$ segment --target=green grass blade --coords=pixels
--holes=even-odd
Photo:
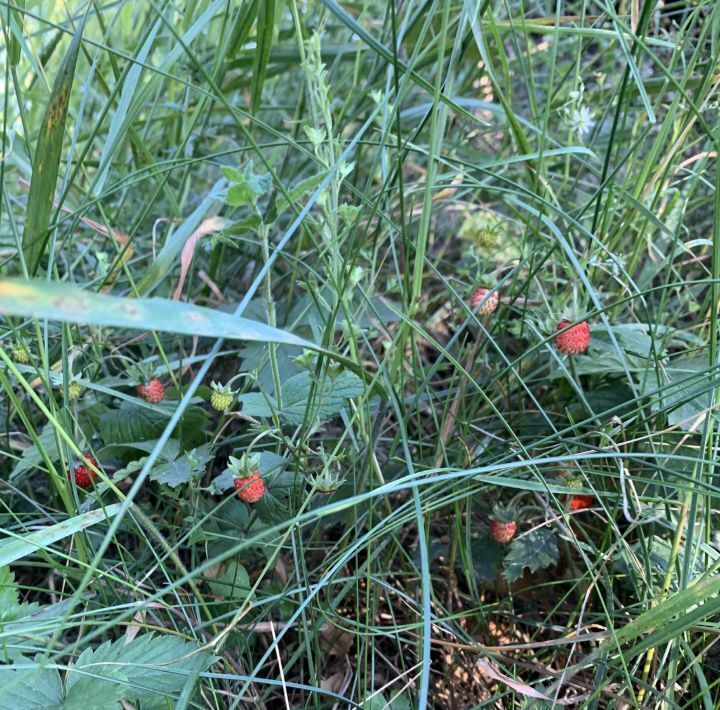
[[[70,96],[84,25],[84,19],[79,25],[57,75],[42,123],[34,159],[22,244],[27,268],[30,274],[36,273],[48,242],[50,219],[59,169],[64,134]]]
[[[120,504],[113,504],[102,509],[94,510],[82,514],[60,523],[47,527],[24,536],[19,536],[0,544],[0,567],[10,564],[18,560],[65,538],[100,522],[105,521],[116,515],[120,508]]]
[[[261,323],[211,309],[161,298],[137,299],[123,298],[90,292],[70,283],[19,280],[0,280],[0,309],[2,313],[55,321],[176,333],[187,335],[281,343],[317,349],[315,345],[297,336]]]
[[[251,108],[254,113],[259,107],[269,59],[272,47],[273,34],[275,19],[275,0],[260,0],[257,17],[257,38],[253,64],[251,91]]]

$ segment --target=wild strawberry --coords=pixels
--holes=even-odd
[[[565,320],[560,320],[556,326],[556,330],[559,334],[555,337],[555,344],[558,350],[563,353],[569,355],[574,355],[582,353],[587,349],[590,341],[590,328],[588,322],[583,322],[571,327],[564,332],[559,332],[571,325],[571,321]]]
[[[69,480],[74,477],[76,485],[81,488],[88,488],[92,485],[92,481],[97,475],[95,471],[84,463],[80,462],[66,472]],[[87,461],[97,468],[97,464],[94,458],[87,456]]]
[[[490,289],[480,287],[475,290],[472,295],[470,301],[470,305],[473,310],[478,309],[477,313],[484,315],[489,315],[495,312],[499,303],[499,295],[497,291],[490,293]]]
[[[595,500],[593,496],[584,494],[577,494],[569,496],[568,507],[570,511],[580,511],[592,507]]]
[[[84,391],[84,387],[77,381],[73,380],[68,385],[68,397],[70,402],[73,402],[80,398]]]
[[[214,410],[221,412],[226,412],[233,404],[235,396],[235,392],[229,388],[229,386],[214,382],[210,385],[213,390],[210,401]]]
[[[29,364],[31,360],[31,355],[29,350],[23,343],[19,342],[12,347],[11,352],[11,356],[13,360],[17,363],[22,364]]]
[[[512,540],[517,530],[516,516],[516,512],[514,508],[495,505],[493,514],[490,525],[490,534],[493,540],[501,544],[505,544]]]
[[[316,494],[324,495],[328,495],[339,489],[344,482],[344,479],[337,473],[332,471],[326,467],[322,472],[311,477],[310,483],[315,487]]]
[[[165,396],[165,388],[158,378],[153,377],[146,383],[141,383],[136,386],[136,391],[139,396],[146,401],[153,404],[161,402]]]
[[[258,501],[264,496],[266,488],[265,483],[259,471],[254,471],[247,477],[239,476],[234,479],[234,487],[237,493],[239,499],[247,503],[254,503]]]

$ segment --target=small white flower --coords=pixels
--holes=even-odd
[[[580,107],[573,108],[568,112],[567,121],[569,126],[581,139],[592,130],[595,122],[589,109],[582,104]]]

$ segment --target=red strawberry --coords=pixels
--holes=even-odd
[[[590,341],[590,328],[588,322],[581,322],[556,336],[555,340],[555,344],[558,350],[563,353],[569,355],[574,355],[582,353],[587,349]],[[571,325],[571,321],[565,320],[560,320],[556,327],[556,332],[562,331],[566,328]]]
[[[480,306],[477,312],[483,315],[489,315],[495,312],[499,303],[499,295],[497,291],[490,294],[490,289],[480,287],[475,290],[472,295],[470,301],[471,308],[474,310]],[[484,303],[480,304],[486,297],[488,296]]]
[[[234,487],[237,492],[238,498],[247,503],[254,503],[258,501],[264,496],[266,488],[264,481],[259,471],[255,471],[246,477],[239,476],[234,478]]]
[[[501,544],[504,544],[510,541],[514,537],[517,527],[516,522],[505,523],[501,523],[495,520],[492,520],[490,526],[490,534],[493,540]]]
[[[594,496],[583,494],[576,494],[569,497],[568,506],[570,511],[580,511],[592,507],[594,500]]]
[[[507,543],[512,540],[517,530],[516,515],[515,509],[511,506],[505,507],[499,505],[495,505],[493,514],[490,525],[490,534],[493,540],[501,544]]]
[[[77,486],[81,488],[88,488],[92,485],[92,481],[97,475],[94,470],[82,462],[80,462],[71,469],[66,472],[69,480],[73,477]],[[87,461],[97,468],[97,463],[94,458],[87,456]]]
[[[138,384],[136,387],[136,392],[141,398],[150,403],[159,403],[165,398],[165,388],[158,378],[154,377],[145,384]]]

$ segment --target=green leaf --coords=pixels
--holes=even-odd
[[[156,36],[162,25],[162,20],[158,19],[132,61],[125,77],[116,110],[112,117],[108,133],[103,142],[103,148],[99,161],[100,171],[93,188],[93,193],[96,197],[101,194],[106,180],[112,157],[116,151],[118,142],[125,133],[122,129],[127,119],[132,99],[137,87]]]
[[[58,671],[54,669],[32,668],[17,668],[13,665],[0,666],[0,710],[66,710],[63,704],[63,691],[61,679]],[[85,710],[93,706],[86,706]]]
[[[193,476],[204,473],[206,464],[213,459],[208,447],[204,446],[185,453],[177,459],[162,464],[152,469],[149,475],[150,479],[167,485],[173,488],[189,482]]]
[[[121,298],[90,292],[69,283],[36,280],[8,279],[0,281],[0,311],[5,315],[13,315],[98,326],[109,326],[211,337],[224,337],[233,339],[293,344],[318,350],[317,346],[299,337],[259,322],[236,317],[231,314],[167,299],[155,298],[139,299]]]
[[[267,192],[272,187],[272,180],[269,174],[257,175],[253,172],[254,164],[250,160],[242,170],[226,167],[223,170],[225,176],[232,183],[228,189],[225,200],[228,205],[235,206],[243,206],[256,203],[257,199]]]
[[[41,453],[41,449],[35,444],[33,444],[23,451],[21,458],[16,464],[11,476],[11,480],[15,479],[26,471],[38,467],[45,467],[45,460]],[[37,438],[44,453],[47,459],[54,463],[60,459],[54,426],[47,424]]]
[[[255,504],[254,508],[260,520],[271,525],[291,519],[296,512],[297,507],[296,503],[304,483],[304,478],[294,470],[284,468],[273,476],[268,476],[266,483],[266,492],[262,499]]]
[[[115,697],[141,703],[143,708],[163,708],[173,706],[172,699],[183,687],[200,654],[203,659],[202,670],[206,669],[214,660],[207,652],[198,653],[198,646],[175,636],[156,636],[150,633],[139,636],[127,645],[122,638],[112,643],[106,642],[96,649],[86,649],[68,672],[67,688],[68,708],[71,701],[78,710],[108,706],[93,699]]]
[[[333,378],[329,376],[324,380],[324,387],[317,386],[314,390],[314,397],[311,402],[311,394],[313,390],[313,377],[309,372],[304,371],[286,381],[283,385],[283,408],[281,414],[282,419],[292,424],[301,424],[304,420],[306,412],[310,411],[310,422],[315,418],[320,421],[325,421],[338,414],[345,405],[348,398],[363,395],[364,387],[362,380],[351,372],[343,371]]]
[[[502,546],[489,537],[483,537],[473,542],[471,549],[473,569],[475,574],[476,579],[480,582],[491,582],[495,580],[498,567],[503,558],[503,551]]]
[[[15,581],[14,576],[9,567],[4,566],[0,568],[0,625],[5,625],[10,622],[26,617],[36,611],[39,607],[38,603],[20,603],[19,592]]]
[[[119,444],[130,442],[156,439],[162,432],[167,421],[164,414],[142,406],[127,402],[123,402],[120,408],[109,410],[102,415],[100,419],[99,432],[104,444]]]
[[[102,509],[89,511],[60,523],[42,528],[32,533],[7,540],[3,540],[0,544],[0,567],[16,561],[84,529],[100,522],[104,522],[116,515],[120,509],[121,504],[113,504]]]
[[[708,362],[706,358],[692,358],[682,357],[676,359],[661,371],[662,381],[659,385],[654,373],[650,374],[644,388],[644,394],[652,395],[651,404],[653,411],[666,414],[669,425],[687,431],[696,430],[704,420],[711,407],[711,393],[713,386],[720,386],[717,376],[707,374]]]
[[[237,399],[242,405],[242,411],[245,415],[254,417],[265,418],[271,417],[273,412],[277,407],[277,405],[273,398],[261,393],[246,393],[237,397]]]
[[[503,576],[509,583],[521,578],[526,567],[533,573],[556,563],[558,559],[558,551],[556,537],[553,531],[546,528],[539,528],[517,538],[512,541],[509,552],[506,557]]]
[[[226,563],[222,572],[218,577],[210,578],[205,578],[213,593],[227,599],[246,599],[252,586],[248,573],[244,566],[234,561]]]
[[[78,26],[70,46],[63,60],[54,84],[42,123],[34,157],[22,242],[22,247],[29,273],[34,275],[44,254],[49,237],[50,220],[58,175],[69,102],[80,44],[85,22],[84,16]]]

